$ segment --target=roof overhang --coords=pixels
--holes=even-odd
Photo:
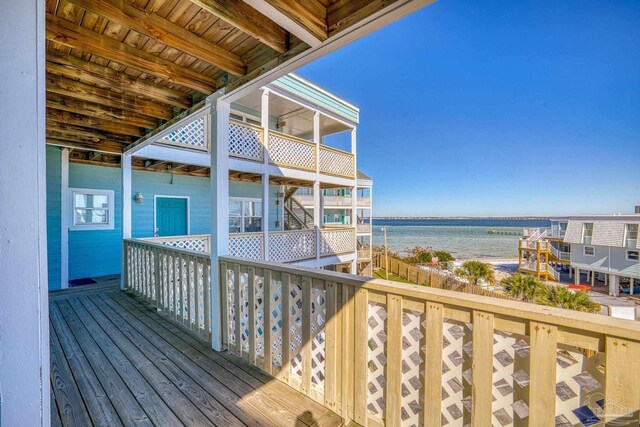
[[[224,0],[187,0],[146,2],[138,0],[47,0],[46,34],[47,40],[47,143],[56,145],[115,153],[120,153],[174,125],[205,105],[207,96],[220,92],[227,101],[233,101],[276,80],[300,67],[433,2],[435,0],[399,0],[382,2],[374,0],[309,0],[302,2],[291,0],[250,0],[231,2]],[[345,115],[357,121],[357,108],[343,100],[333,97],[345,110]],[[311,84],[303,79],[292,77],[293,81]]]

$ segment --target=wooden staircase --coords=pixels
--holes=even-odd
[[[299,187],[288,187],[285,192],[284,203],[284,226],[285,230],[294,230],[309,229],[313,227],[314,223],[314,219],[313,214],[302,205],[294,196],[295,193]]]

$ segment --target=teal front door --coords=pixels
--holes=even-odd
[[[188,235],[188,207],[186,198],[157,197],[155,201],[156,205],[155,214],[156,229],[154,234],[161,237],[166,236]]]

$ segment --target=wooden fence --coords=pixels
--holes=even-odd
[[[415,284],[441,289],[445,289],[477,295],[488,296],[496,298],[514,300],[510,296],[501,293],[488,290],[481,287],[468,284],[449,274],[436,272],[423,269],[389,256],[388,260],[389,264],[389,273]],[[374,268],[385,268],[385,257],[383,253],[375,252],[372,258]]]
[[[624,425],[637,425],[640,402],[640,332],[636,322],[513,301],[507,304],[496,299],[439,289],[279,264],[220,257],[223,324],[223,342],[229,351],[314,399],[343,417],[363,425],[488,426],[531,426],[578,425],[590,411],[601,420]]]

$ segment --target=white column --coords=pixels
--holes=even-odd
[[[262,176],[262,196],[263,202],[262,204],[263,210],[262,214],[263,218],[262,224],[263,228],[263,257],[267,262],[269,259],[269,230],[270,226],[269,215],[269,202],[270,194],[269,187],[270,175],[265,172]],[[265,147],[264,158],[265,170],[269,163],[268,154],[269,128],[269,91],[263,88],[261,99],[261,125],[263,129],[264,141]],[[283,215],[284,213],[284,206],[283,208]]]
[[[61,195],[61,233],[60,248],[61,252],[60,261],[60,276],[62,289],[68,288],[68,282],[69,278],[68,274],[69,258],[69,232],[71,212],[71,205],[69,197],[69,157],[70,151],[67,147],[61,150],[61,183],[60,187]]]
[[[356,232],[354,234],[354,246],[356,253],[356,259],[352,263],[352,274],[357,274],[357,195],[356,197],[357,189],[357,173],[356,150],[357,145],[356,140],[356,128],[354,127],[351,132],[351,151],[354,156],[354,171],[355,175],[354,179],[355,181],[355,185],[352,189],[352,212],[351,216],[352,220],[352,226],[356,227]]]
[[[576,267],[574,273],[575,274],[574,279],[574,284],[580,284],[580,273],[581,275],[580,269]]]
[[[609,295],[618,297],[619,295],[619,278],[618,276],[613,274],[609,274]]]
[[[313,140],[315,144],[316,153],[316,169],[315,180],[313,185],[314,199],[314,226],[316,229],[316,259],[320,260],[321,236],[321,230],[323,222],[323,210],[322,189],[320,183],[320,146],[321,142],[320,123],[320,112],[316,110],[313,117]]]
[[[50,384],[46,211],[45,86],[45,4],[42,0],[3,1],[0,22],[2,30],[0,54],[0,91],[3,101],[0,105],[0,162],[0,280],[0,391],[1,395],[0,426],[50,426]]]
[[[121,232],[123,241],[132,237],[132,228],[131,221],[132,215],[131,211],[132,195],[132,160],[131,155],[123,154],[121,157],[121,169],[122,177],[121,181],[122,191],[122,223]],[[124,289],[125,281],[124,272],[127,270],[123,268],[121,276],[121,289]],[[123,250],[123,266],[124,264],[126,255]]]
[[[634,294],[634,279],[633,277],[629,277],[630,281],[630,296],[633,296]]]
[[[211,309],[212,349],[221,351],[222,345],[222,335],[223,315],[226,319],[227,313],[221,313],[221,280],[218,261],[218,256],[229,255],[229,162],[228,151],[230,103],[219,98],[225,93],[221,90],[208,97],[211,104],[209,134],[211,153],[211,171],[210,175],[211,183],[210,189],[211,193],[211,250],[210,254],[211,260]]]

